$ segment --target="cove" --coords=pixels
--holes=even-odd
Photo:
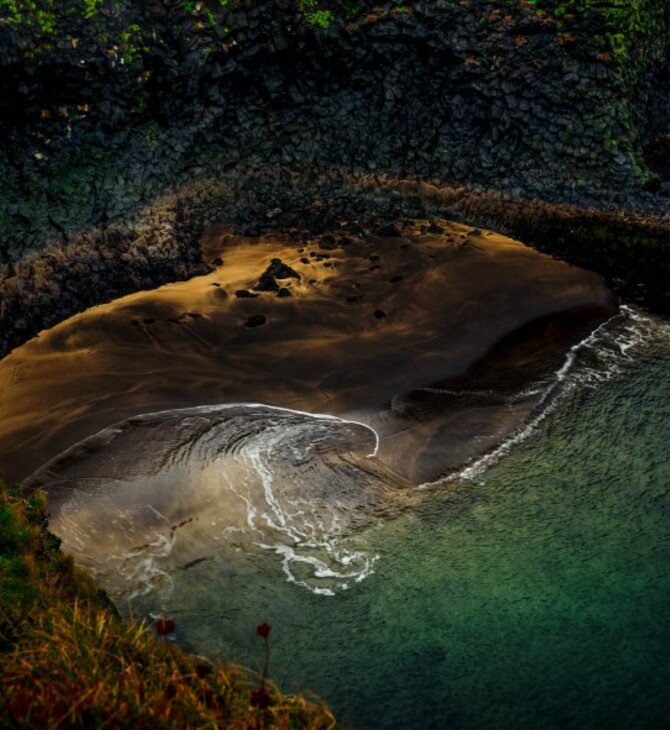
[[[436,486],[422,505],[355,535],[348,544],[378,557],[371,577],[334,597],[315,595],[277,578],[277,559],[273,554],[227,555],[177,572],[163,604],[178,618],[180,637],[198,651],[223,659],[233,656],[260,668],[261,658],[253,627],[260,618],[273,622],[272,664],[274,676],[291,687],[315,689],[333,705],[342,721],[364,728],[409,728],[662,727],[667,716],[670,630],[666,607],[670,591],[667,446],[670,401],[666,374],[670,359],[670,333],[666,323],[647,318],[632,337],[619,338],[627,356],[615,358],[611,349],[596,369],[585,363],[563,400],[530,436],[476,478]],[[160,606],[154,593],[137,604],[156,611]]]
[[[609,554],[631,553],[631,537],[621,527],[637,509],[612,473],[606,513],[600,515],[590,465],[610,469],[609,445],[617,458],[627,454],[614,426],[622,424],[624,441],[636,419],[617,415],[620,393],[659,361],[661,368],[667,334],[664,323],[629,308],[616,309],[600,279],[490,233],[442,222],[429,234],[425,221],[399,223],[373,237],[345,235],[250,241],[215,231],[203,250],[222,254],[220,267],[210,276],[125,298],[75,317],[14,352],[2,362],[4,424],[0,437],[9,467],[25,478],[36,453],[52,457],[25,482],[48,490],[52,525],[81,564],[93,571],[123,611],[143,617],[166,611],[176,617],[183,646],[215,658],[257,662],[253,628],[261,619],[273,622],[273,675],[290,687],[318,690],[345,721],[365,727],[505,727],[534,726],[539,716],[559,727],[578,717],[599,726],[609,711],[587,704],[599,683],[620,688],[623,680],[594,661],[608,653],[596,647],[588,657],[594,668],[571,695],[553,663],[575,676],[565,654],[585,652],[583,607],[602,646],[612,648],[612,623],[578,586],[594,586],[592,560],[628,584]],[[655,516],[649,524],[633,518],[648,582],[662,594],[668,581],[643,547],[663,545],[664,536]],[[662,624],[649,621],[643,644],[631,636],[632,652],[659,639]],[[592,399],[605,398],[603,411],[590,426],[584,419]],[[573,525],[585,502],[593,522],[593,533]],[[661,711],[658,691],[646,697],[644,712]],[[620,544],[602,536],[605,526],[626,539]],[[526,682],[507,680],[523,664]],[[608,586],[599,601],[617,600]],[[561,640],[554,623],[568,626]],[[582,432],[578,450],[569,440]]]

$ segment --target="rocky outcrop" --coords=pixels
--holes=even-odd
[[[442,232],[434,217],[448,218],[499,230],[564,259],[602,274],[611,288],[623,297],[670,314],[670,260],[666,252],[670,236],[670,222],[625,211],[608,212],[515,197],[494,191],[484,191],[386,175],[343,175],[333,171],[323,175],[303,169],[271,168],[260,169],[237,168],[214,180],[185,185],[146,210],[131,227],[113,226],[73,236],[68,244],[54,245],[29,255],[0,273],[0,357],[39,332],[77,312],[127,293],[186,278],[226,265],[224,257],[203,263],[198,243],[205,225],[223,222],[234,225],[238,235],[254,237],[269,231],[286,231],[295,240],[314,240],[322,253],[310,252],[314,260],[328,259],[333,244],[344,248],[352,241],[348,236],[393,238],[398,232],[394,221],[412,218],[426,218],[426,232]],[[272,262],[255,288],[284,298],[291,293],[281,284],[298,273],[280,261]],[[237,298],[258,298],[259,291],[240,289],[234,293]],[[324,231],[341,230],[337,237]],[[373,266],[379,257],[371,256]],[[382,310],[374,316],[384,318]]]
[[[305,24],[291,1],[233,0],[213,14],[207,3],[185,13],[185,2],[104,0],[99,16],[87,19],[74,14],[49,42],[33,28],[21,30],[0,16],[0,352],[4,353],[40,330],[94,304],[208,270],[197,249],[200,232],[210,223],[227,222],[251,236],[263,229],[327,231],[346,219],[376,229],[400,218],[443,216],[497,229],[605,275],[622,295],[670,311],[668,266],[670,166],[670,11],[666,4],[638,1],[628,4],[567,2],[573,13],[562,16],[539,11],[543,3],[511,3],[480,0],[421,0],[404,6],[386,5],[324,29]],[[318,246],[325,251],[346,243],[324,236]],[[280,290],[276,275],[265,283]]]
[[[648,142],[670,130],[669,22],[666,4],[634,2],[640,17],[622,12],[620,4],[571,2],[565,15],[541,11],[541,4],[478,0],[428,0],[377,7],[349,22],[337,21],[326,29],[306,25],[291,2],[232,0],[223,8],[203,2],[189,14],[186,3],[157,0],[143,4],[120,0],[109,5],[109,14],[63,29],[50,48],[34,34],[0,24],[2,132],[5,142],[0,160],[0,251],[13,260],[44,242],[112,224],[128,225],[150,200],[195,179],[217,177],[225,170],[279,166],[417,176],[558,202],[660,209],[667,203],[665,182],[645,165],[642,150]]]

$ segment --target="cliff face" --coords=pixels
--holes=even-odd
[[[644,188],[663,194],[663,182],[646,167],[641,150],[651,140],[670,131],[670,12],[666,0],[638,0],[628,3],[573,0],[556,8],[554,3],[471,0],[421,0],[401,6],[396,3],[360,12],[355,2],[342,17],[329,16],[326,29],[305,21],[299,2],[263,0],[191,3],[160,0],[139,4],[124,0],[101,0],[91,3],[63,3],[74,10],[59,24],[44,28],[7,16],[0,24],[1,131],[4,138],[0,160],[0,250],[14,258],[43,241],[75,231],[132,218],[140,206],[181,182],[212,175],[234,164],[249,168],[270,165],[412,174],[552,200],[585,204],[629,199]]]

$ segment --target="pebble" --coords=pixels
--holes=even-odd
[[[248,318],[245,323],[245,326],[251,328],[263,325],[267,322],[266,317],[263,315],[257,314],[259,315],[253,315]]]

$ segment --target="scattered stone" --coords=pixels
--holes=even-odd
[[[251,292],[247,290],[237,290],[234,295],[238,298],[255,298],[259,296],[258,294]]]
[[[301,279],[301,275],[289,266],[285,264],[278,258],[273,258],[270,265],[264,273],[277,279],[295,278],[299,280]]]
[[[247,227],[243,228],[239,228],[234,231],[236,236],[256,238],[260,236],[260,230],[255,227]]]
[[[202,315],[200,313],[196,312],[187,312],[186,315],[191,318],[193,319],[197,319],[202,318]]]
[[[354,296],[350,296],[346,297],[346,303],[352,304],[357,302],[362,299],[362,295],[358,295]]]
[[[478,229],[473,229],[466,235],[471,237],[480,236],[482,235],[482,231]]]
[[[280,287],[276,280],[274,276],[270,275],[266,272],[259,277],[259,281],[254,287],[254,291],[278,291]]]
[[[223,261],[221,257],[216,257],[210,263],[214,266],[219,268],[222,264],[223,266]]]
[[[318,244],[320,249],[328,250],[332,250],[338,247],[338,243],[335,238],[331,235],[326,235],[320,239]]]
[[[432,234],[440,234],[444,233],[444,228],[438,225],[433,222],[430,222],[432,223],[428,226],[427,231]]]
[[[292,295],[289,289],[285,287],[281,287],[277,293],[277,297],[282,298],[291,297]]]
[[[375,309],[374,314],[375,318],[380,319],[382,319],[386,317],[386,313],[385,311],[380,309]]]
[[[389,283],[396,283],[404,279],[404,275],[396,275],[398,276],[391,277],[389,281],[391,282]]]
[[[310,260],[308,258],[304,257],[300,259],[300,262],[304,264],[309,264],[310,262]]]
[[[266,323],[266,317],[263,315],[252,315],[246,320],[245,325],[247,327],[255,327],[260,326]]]
[[[374,262],[378,261],[382,258],[378,255],[373,255],[369,256],[369,261]]]
[[[154,324],[156,320],[153,318],[147,318],[143,319],[143,324],[146,325],[152,325]]]
[[[376,233],[378,236],[388,238],[396,238],[401,237],[402,234],[396,225],[392,223],[389,223],[379,228]]]

